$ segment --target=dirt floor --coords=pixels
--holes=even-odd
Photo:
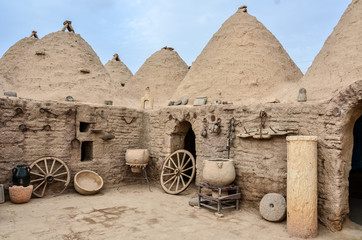
[[[226,210],[223,218],[217,218],[213,211],[203,208],[199,209],[188,205],[189,198],[196,196],[196,188],[189,188],[184,194],[175,196],[167,194],[157,185],[151,185],[152,192],[149,191],[147,185],[122,185],[118,188],[105,189],[96,195],[90,196],[82,196],[75,192],[65,193],[56,197],[33,199],[28,203],[18,205],[7,202],[0,205],[0,239],[25,239],[48,240],[61,239],[66,240],[75,239],[79,240],[84,239],[108,240],[117,239],[199,239],[227,239],[295,239],[288,236],[286,229],[286,221],[279,223],[271,223],[263,220],[256,210],[242,208],[238,211]],[[332,233],[320,224],[318,239],[335,240],[362,239],[362,227],[348,220],[341,232]]]

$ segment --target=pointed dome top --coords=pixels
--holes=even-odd
[[[168,100],[170,99],[176,88],[185,76],[188,70],[188,66],[187,65],[173,48],[165,47],[150,56],[131,79],[125,87],[125,98],[131,99],[137,107],[140,106],[141,100],[145,93],[145,90],[148,86],[150,90],[150,95],[154,100],[154,107],[163,106],[167,106]]]
[[[115,54],[113,59],[108,61],[105,65],[105,67],[107,71],[110,75],[113,82],[118,84],[118,83],[122,85],[123,86],[130,80],[133,75],[132,73],[126,65],[119,59],[118,54]]]
[[[35,44],[35,42],[39,41],[39,39],[37,38],[29,37],[25,37],[17,42],[6,51],[0,60],[0,75],[5,72],[7,71],[19,61],[19,59],[23,58],[24,53]]]
[[[192,101],[195,97],[202,96],[206,96],[214,100],[218,99],[238,103],[246,103],[262,101],[271,98],[276,90],[285,84],[299,80],[302,76],[300,69],[296,66],[277,39],[256,18],[248,14],[245,7],[239,9],[234,15],[230,17],[214,35],[193,64],[187,75],[177,89],[172,99],[176,99],[188,96]]]
[[[336,27],[326,41],[323,47],[302,79],[298,84],[297,88],[289,94],[285,94],[286,98],[291,101],[296,101],[298,93],[298,89],[304,87],[307,91],[307,97],[308,101],[319,100],[327,100],[331,98],[344,88],[355,82],[362,79],[362,0],[353,0],[344,13]]]
[[[8,83],[14,87],[11,90],[18,92],[19,97],[41,100],[49,100],[64,101],[67,96],[72,96],[75,100],[80,102],[104,104],[104,100],[112,100],[113,95],[111,91],[116,91],[110,77],[97,55],[86,41],[78,34],[67,32],[58,31],[47,35],[41,39],[35,41],[33,45],[25,49],[22,57],[8,70],[3,75]]]

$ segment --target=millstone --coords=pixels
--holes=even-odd
[[[264,219],[265,219],[272,222],[277,222],[281,221],[285,218],[286,214],[286,203],[285,199],[281,194],[273,193],[269,193],[264,196],[261,201],[259,207],[260,213]]]

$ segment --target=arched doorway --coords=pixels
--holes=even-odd
[[[191,126],[190,127],[186,134],[184,142],[184,149],[188,151],[192,154],[196,161],[196,147],[195,138],[195,134]]]
[[[362,116],[360,116],[355,123],[353,130],[353,135],[354,141],[352,159],[352,166],[349,177],[349,197],[350,215],[350,219],[358,224],[362,225]]]
[[[171,153],[181,149],[184,149],[190,152],[193,156],[195,160],[195,162],[197,161],[196,144],[196,137],[194,131],[193,131],[191,123],[187,121],[182,121],[176,125],[174,130],[171,135]],[[193,181],[194,183],[195,181],[195,177]]]
[[[183,121],[176,125],[174,130],[171,134],[171,152],[173,152],[180,149],[184,149],[187,150],[192,153],[196,160],[196,156],[195,135],[193,129],[192,131],[192,126],[190,122],[186,121]]]

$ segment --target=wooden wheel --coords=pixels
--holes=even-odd
[[[185,150],[178,150],[168,156],[164,162],[162,166],[161,175],[161,185],[165,192],[172,194],[176,194],[180,193],[186,189],[190,184],[195,174],[195,160],[191,153]]]
[[[38,197],[43,197],[46,193],[47,195],[51,194],[54,195],[62,193],[68,185],[70,181],[70,172],[66,164],[61,160],[57,158],[53,157],[43,157],[33,162],[30,166],[30,175],[31,179],[30,183],[34,186],[33,190],[33,194]]]

